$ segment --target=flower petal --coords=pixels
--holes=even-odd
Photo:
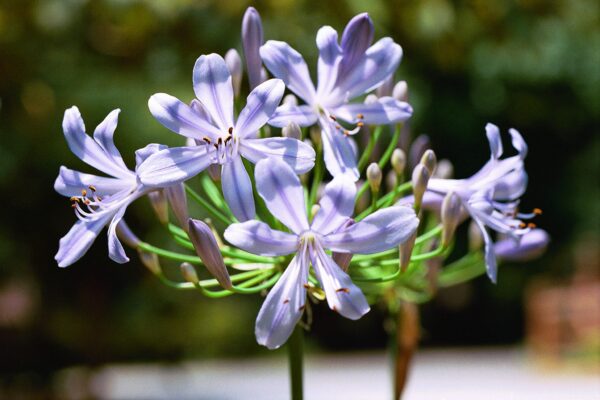
[[[297,249],[298,243],[298,239],[296,235],[291,234],[270,228],[266,223],[255,220],[250,220],[243,223],[236,223],[232,224],[225,230],[224,235],[226,240],[235,246],[251,253],[267,256],[275,256],[291,254]]]
[[[306,63],[300,53],[284,42],[280,41],[269,40],[261,47],[260,52],[264,64],[275,77],[282,79],[287,87],[306,102],[310,104],[314,101],[315,95],[315,90]]]
[[[497,242],[494,245],[494,252],[496,256],[508,261],[526,261],[534,259],[542,255],[545,251],[550,241],[550,237],[547,232],[541,229],[534,229],[523,235],[520,240],[515,240],[512,238],[507,238]]]
[[[145,185],[151,187],[166,187],[189,179],[208,167],[213,161],[213,156],[212,152],[208,150],[206,146],[194,146],[190,147],[179,147],[166,149],[158,152],[149,157],[138,167],[137,172],[140,181]]]
[[[86,253],[93,243],[99,233],[102,229],[110,220],[114,216],[111,213],[103,214],[101,218],[86,221],[78,220],[69,231],[66,235],[61,238],[59,242],[59,249],[55,257],[59,267],[66,267],[76,262]]]
[[[207,137],[214,141],[221,136],[221,132],[209,122],[198,112],[191,107],[172,96],[164,93],[157,93],[150,97],[148,104],[150,111],[155,118],[168,129],[183,136],[200,140]]]
[[[221,176],[221,184],[223,195],[233,214],[241,222],[255,218],[255,206],[251,181],[243,163],[241,157],[237,156],[232,158],[229,162],[223,164]]]
[[[276,349],[286,342],[293,331],[305,308],[306,294],[305,286],[308,278],[308,266],[306,249],[294,257],[277,283],[270,291],[258,314],[255,327],[255,334],[258,343],[270,349]]]
[[[326,167],[330,174],[335,177],[340,175],[344,175],[354,181],[358,181],[359,175],[357,167],[356,155],[351,142],[351,138],[340,133],[335,128],[329,121],[324,121],[321,117],[320,124],[322,130],[323,150],[323,154]]]
[[[303,190],[299,179],[290,166],[281,160],[276,158],[266,158],[257,163],[255,169],[255,178],[257,190],[260,195],[264,200],[271,214],[288,227],[294,233],[298,234],[309,228],[305,205],[303,200],[304,196]]]
[[[135,180],[131,180],[112,178],[102,177],[77,171],[61,166],[59,172],[59,174],[54,184],[54,189],[62,195],[68,197],[81,195],[82,190],[88,190],[90,186],[94,187],[97,195],[102,196],[111,195],[131,187],[135,184]]]
[[[318,30],[316,41],[319,50],[318,69],[318,84],[317,93],[318,97],[322,97],[328,94],[332,89],[336,82],[339,64],[342,58],[342,50],[338,43],[338,34],[331,26],[324,26]]]
[[[234,129],[238,137],[243,138],[254,135],[272,116],[280,102],[284,92],[285,86],[281,80],[277,79],[271,79],[256,87],[248,96],[246,105],[240,113]]]
[[[302,105],[298,106],[289,104],[284,104],[276,109],[270,120],[268,121],[269,125],[281,128],[286,127],[290,122],[294,122],[303,127],[312,125],[317,121],[318,117],[313,108],[307,105]]]
[[[195,64],[193,72],[193,85],[196,96],[207,110],[215,122],[224,132],[234,126],[233,117],[233,113],[234,95],[233,91],[232,78],[224,60],[219,54],[202,55],[198,58]]]
[[[108,241],[109,257],[114,261],[121,264],[129,262],[129,258],[128,258],[122,245],[117,235],[116,231],[118,224],[122,219],[126,210],[127,204],[118,210],[110,223],[108,230]]]
[[[239,151],[245,158],[255,163],[267,157],[275,157],[285,162],[298,174],[306,173],[314,166],[316,154],[313,148],[309,145],[297,139],[280,137],[272,137],[261,139],[246,139],[241,141]]]
[[[309,249],[313,268],[319,281],[326,294],[327,301],[330,308],[345,317],[354,320],[359,319],[370,310],[370,308],[361,290],[354,284],[350,278],[324,251],[319,245]]]
[[[347,104],[335,108],[332,112],[335,116],[350,123],[356,123],[362,120],[365,124],[391,124],[404,121],[411,117],[413,110],[411,106],[407,103],[399,101],[391,97],[380,97],[376,102],[368,104],[355,103]],[[362,115],[362,119],[357,116]]]
[[[129,170],[125,164],[119,151],[116,147],[113,140],[114,133],[118,123],[118,117],[121,109],[115,109],[107,115],[107,116],[96,128],[93,135],[94,139],[103,149],[108,156],[112,159],[115,164],[120,166],[123,170]]]
[[[521,159],[525,159],[526,156],[528,152],[528,147],[525,141],[520,133],[516,130],[512,128],[509,129],[509,134],[511,135],[512,143],[513,147],[519,152],[519,155]]]
[[[414,234],[418,226],[419,221],[412,208],[403,206],[393,206],[387,208],[381,209],[370,215],[364,219],[352,225],[347,229],[334,233],[328,235],[323,238],[323,243],[325,247],[337,252],[347,252],[363,254],[368,254],[380,252],[392,248],[405,241]]]
[[[311,229],[323,235],[327,235],[332,232],[340,228],[352,215],[354,211],[356,192],[356,186],[354,182],[343,176],[334,178],[325,188],[324,193],[319,202],[320,208],[315,216],[311,225]]]
[[[503,151],[503,147],[499,129],[497,126],[491,123],[487,123],[485,127],[487,137],[490,145],[491,155],[492,159],[499,159],[502,155]]]
[[[487,274],[489,278],[493,283],[497,283],[497,262],[495,254],[494,249],[493,243],[491,238],[485,227],[484,223],[477,218],[473,217],[473,219],[480,230],[485,244],[484,248],[486,268]]]
[[[367,13],[361,13],[350,20],[346,26],[342,35],[341,43],[341,47],[343,51],[343,59],[340,68],[340,76],[345,74],[358,63],[373,41],[374,35],[374,28],[373,23]]]

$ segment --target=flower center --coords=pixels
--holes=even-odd
[[[228,162],[238,153],[239,141],[237,137],[233,135],[233,127],[230,127],[226,135],[219,137],[215,142],[206,136],[202,139],[210,149],[209,151],[213,151],[215,157],[214,162],[219,164],[223,164]]]

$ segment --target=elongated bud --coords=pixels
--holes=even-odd
[[[310,138],[315,147],[320,147],[322,142],[321,135],[321,128],[318,126],[312,126],[309,131]]]
[[[413,194],[415,201],[414,206],[416,211],[420,210],[421,205],[423,196],[426,190],[427,186],[430,176],[427,168],[423,164],[419,164],[414,168],[412,176]]]
[[[189,218],[188,223],[189,235],[197,254],[202,260],[208,270],[224,288],[230,289],[232,285],[229,274],[223,260],[223,258],[213,233],[208,225],[201,221]]]
[[[429,149],[423,153],[420,163],[426,166],[430,176],[433,176],[434,173],[437,165],[437,158],[433,150]]]
[[[450,243],[460,220],[461,210],[461,201],[458,195],[450,191],[445,197],[442,203],[441,212],[441,219],[443,228],[442,235],[442,247],[447,247]]]
[[[171,186],[165,189],[166,194],[167,198],[172,210],[176,217],[179,224],[183,229],[187,231],[188,226],[187,222],[189,218],[188,211],[187,199],[183,183],[179,183]]]
[[[180,270],[183,277],[186,281],[195,285],[199,283],[199,278],[197,274],[197,272],[195,268],[192,264],[185,262],[180,265]]]
[[[302,135],[301,129],[298,124],[292,121],[287,126],[282,129],[282,136],[295,139],[300,140]]]
[[[391,158],[391,164],[395,172],[399,177],[403,174],[406,164],[406,156],[405,152],[401,149],[400,148],[396,148],[393,152]]]
[[[377,97],[391,96],[393,92],[394,84],[394,77],[392,73],[376,90],[376,93]]]
[[[404,242],[399,245],[399,257],[400,269],[403,273],[407,268],[409,266],[414,246],[416,239],[416,232]]]
[[[221,165],[214,163],[216,164],[211,164],[207,169],[207,171],[211,179],[215,182],[220,182],[221,178],[221,169],[222,169]]]
[[[224,244],[213,222],[211,218],[205,218],[204,221],[210,228],[214,236],[218,246],[221,248],[225,245]]]
[[[236,98],[239,97],[241,86],[242,76],[243,72],[242,61],[240,56],[236,49],[229,49],[225,55],[224,59],[230,73],[232,77],[232,83],[234,91],[234,95]]]
[[[168,224],[168,205],[166,196],[163,190],[157,190],[149,193],[148,194],[152,207],[159,220],[163,224]]]
[[[256,9],[249,6],[244,15],[242,23],[242,38],[243,50],[246,63],[250,89],[252,90],[261,83],[261,71],[262,63],[259,50],[263,43],[263,30],[260,16]]]
[[[472,220],[469,225],[468,231],[468,235],[469,251],[476,251],[482,248],[484,242],[482,234],[480,229],[477,224]]]
[[[392,91],[392,97],[393,97],[398,100],[404,102],[408,101],[408,87],[406,81],[399,81],[394,87]]]
[[[130,247],[135,249],[138,248],[140,243],[141,243],[140,239],[136,236],[123,219],[118,223],[116,230],[117,235],[121,241]]]
[[[372,93],[365,97],[364,104],[367,105],[373,104],[377,102],[378,100],[378,96]]]
[[[434,176],[435,178],[444,179],[448,179],[452,178],[454,171],[452,163],[449,160],[445,159],[441,159],[437,164],[437,168],[435,169]]]
[[[380,189],[382,180],[382,171],[377,163],[371,163],[368,167],[366,173],[367,180],[371,189],[372,193],[378,193]]]
[[[288,94],[286,95],[285,95],[282,101],[283,106],[284,105],[293,106],[297,106],[298,104],[298,100],[296,96],[292,94]]]
[[[352,259],[353,255],[352,253],[344,253],[333,252],[332,257],[335,263],[345,272],[347,272]]]
[[[143,265],[147,267],[153,274],[161,274],[161,268],[158,256],[154,253],[148,252],[140,248],[138,250],[138,254]]]

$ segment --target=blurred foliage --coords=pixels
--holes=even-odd
[[[155,122],[147,110],[147,97],[156,92],[167,92],[183,99],[192,99],[191,72],[198,55],[240,47],[240,21],[248,2],[237,0],[3,0],[0,4],[0,186],[3,201],[0,231],[0,294],[16,283],[23,298],[32,299],[13,320],[1,319],[0,342],[4,352],[0,366],[3,371],[51,371],[67,364],[139,359],[177,359],[183,357],[268,353],[253,342],[253,323],[261,298],[236,297],[211,301],[193,293],[179,293],[163,287],[135,261],[123,266],[108,261],[103,234],[82,261],[65,270],[58,269],[53,259],[59,239],[75,220],[67,201],[53,192],[52,185],[61,164],[87,170],[68,150],[61,132],[62,111],[75,103],[92,129],[112,108],[123,108],[115,140],[131,166],[134,150],[154,140],[173,145],[182,140]],[[600,220],[598,186],[600,95],[600,3],[594,0],[448,1],[339,0],[328,2],[266,0],[255,3],[265,24],[265,37],[288,41],[314,66],[316,59],[314,37],[319,26],[329,24],[340,30],[357,12],[368,11],[375,21],[377,38],[388,34],[403,46],[405,57],[396,78],[408,80],[415,115],[411,123],[413,132],[428,134],[439,157],[454,160],[457,177],[475,172],[489,156],[483,126],[489,120],[506,129],[513,126],[522,131],[531,148],[527,164],[531,179],[523,208],[542,207],[545,213],[537,222],[554,236],[548,258],[526,265],[502,267],[498,287],[484,279],[440,293],[439,299],[424,308],[425,342],[474,344],[508,342],[522,338],[521,304],[523,287],[530,277],[541,272],[567,277],[571,272],[573,244],[583,235],[596,235]],[[348,349],[383,345],[382,313],[376,311],[357,324],[316,308],[313,338],[323,346]],[[130,208],[129,219],[143,237],[159,241],[167,237],[156,225],[148,205],[142,201]]]

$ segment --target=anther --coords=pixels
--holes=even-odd
[[[358,122],[357,125],[359,127],[363,127],[364,125],[364,123],[362,122]]]
[[[337,118],[335,116],[331,115],[329,116],[333,121],[337,121]]]
[[[96,192],[96,187],[92,185],[89,185],[88,187],[92,192]]]
[[[341,129],[341,126],[340,125],[336,125],[336,129],[339,130]]]
[[[289,299],[285,299],[283,302],[283,304],[286,304],[290,302],[290,300]]]
[[[537,227],[536,224],[532,223],[528,223],[527,226],[527,227],[531,229],[535,229]]]
[[[79,200],[79,197],[75,196],[71,196],[73,197],[70,197],[70,201],[73,202],[79,202],[80,198]]]
[[[223,141],[221,137],[219,137],[217,141],[217,145],[221,145]]]
[[[519,229],[520,228],[522,229],[527,227],[527,224],[523,222],[522,221],[519,225]]]
[[[224,144],[227,145],[227,144],[231,139],[232,141],[232,136],[228,136],[224,141]]]
[[[336,292],[340,292],[349,293],[349,289],[347,288],[339,288],[341,289],[337,289]]]
[[[534,208],[533,211],[533,213],[537,215],[541,215],[542,214],[542,210],[539,208]]]
[[[360,119],[364,119],[364,115],[362,113],[358,113],[360,114],[357,114],[357,118]]]
[[[90,203],[91,203],[89,199],[85,199],[84,202],[85,205],[90,205]]]
[[[346,137],[347,136],[349,135],[349,131],[348,130],[344,130],[343,133]]]
[[[311,288],[310,285],[306,284],[305,284],[302,286],[306,289],[310,289]]]
[[[208,144],[211,144],[211,139],[209,137],[205,136],[201,139],[204,141]]]
[[[87,192],[84,188],[81,192],[82,196],[85,197],[87,196]]]
[[[229,127],[228,132],[230,135],[231,135],[233,131],[233,127]]]

